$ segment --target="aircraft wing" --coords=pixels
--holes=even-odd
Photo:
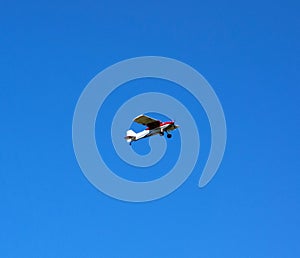
[[[136,117],[133,121],[135,122],[146,126],[150,128],[148,129],[153,129],[157,127],[159,127],[161,122],[159,120],[155,119],[152,118],[145,115],[140,115]]]

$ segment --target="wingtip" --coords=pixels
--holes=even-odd
[[[137,116],[131,121],[134,121],[142,116],[144,116],[144,114],[141,114]]]

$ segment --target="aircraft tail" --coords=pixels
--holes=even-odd
[[[135,140],[136,138],[136,133],[132,130],[128,130],[126,133],[126,138],[125,136],[126,141],[130,143],[131,142]]]

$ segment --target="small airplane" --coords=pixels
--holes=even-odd
[[[144,131],[137,133],[132,130],[128,130],[126,134],[125,138],[130,144],[130,146],[133,141],[141,140],[140,139],[148,137],[159,134],[161,136],[163,136],[165,132],[167,133],[167,137],[170,138],[173,136],[168,132],[176,129],[180,126],[176,125],[174,121],[161,122],[160,120],[154,119],[145,115],[142,114],[133,119],[134,122],[147,126],[147,127]]]

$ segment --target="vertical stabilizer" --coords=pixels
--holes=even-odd
[[[128,130],[126,133],[126,137],[125,138],[129,143],[135,140],[136,138],[136,133],[132,130]]]

